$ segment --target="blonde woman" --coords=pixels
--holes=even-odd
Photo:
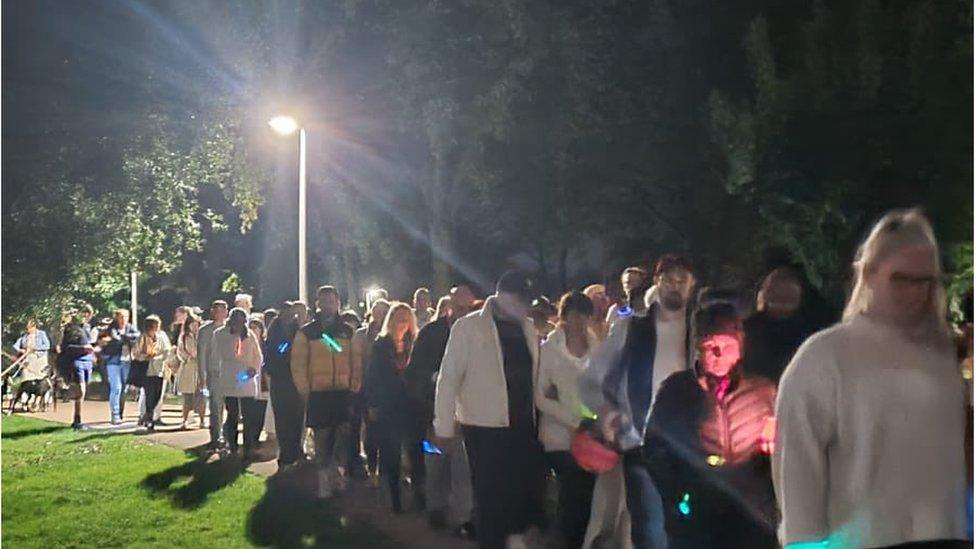
[[[403,446],[413,438],[408,435],[412,430],[411,421],[415,416],[411,408],[404,381],[403,373],[407,366],[417,331],[416,317],[408,303],[393,302],[373,347],[366,371],[364,388],[369,418],[375,422],[379,431],[380,461],[380,471],[387,481],[394,513],[402,512],[400,497],[400,457]],[[406,448],[411,467],[411,477],[416,506],[420,509],[425,509],[425,496],[423,490],[425,475],[422,447],[414,442]]]
[[[966,537],[964,438],[964,389],[946,319],[946,301],[937,243],[930,223],[918,210],[890,211],[875,225],[855,256],[853,289],[842,322],[809,338],[784,371],[777,400],[778,436],[773,463],[773,480],[782,517],[779,534],[782,543],[821,542],[847,547],[879,547],[934,540],[951,547]]]
[[[140,337],[137,343],[133,358],[148,362],[143,387],[145,395],[145,411],[140,422],[150,431],[154,431],[155,427],[154,411],[161,399],[163,388],[163,378],[165,371],[165,363],[169,356],[171,344],[167,335],[161,328],[161,319],[155,315],[151,315],[146,318],[146,331]]]
[[[176,379],[177,392],[183,396],[182,419],[180,429],[186,430],[190,412],[195,411],[198,417],[198,428],[203,428],[206,402],[202,394],[202,386],[199,374],[197,352],[197,342],[201,319],[194,312],[188,311],[178,337],[176,349],[176,355],[179,367]]]

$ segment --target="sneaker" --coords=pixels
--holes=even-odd
[[[379,488],[380,486],[380,476],[375,474],[369,477],[369,486],[373,488]]]
[[[85,431],[89,430],[89,428],[86,424],[79,422],[74,422],[70,425],[72,429],[78,431]]]
[[[506,549],[529,549],[528,542],[523,534],[512,534],[507,537],[506,542]]]
[[[122,422],[121,418],[117,416],[113,416],[111,420],[111,424],[114,425],[120,425]]]
[[[464,523],[457,529],[456,534],[460,537],[469,540],[477,540],[477,534],[475,526],[473,521],[468,521]]]

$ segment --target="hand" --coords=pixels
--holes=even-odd
[[[762,431],[759,436],[758,443],[760,451],[764,454],[771,455],[775,452],[776,426],[776,417],[770,416],[766,418]]]
[[[247,373],[249,378],[254,378],[257,374],[257,370],[253,368],[247,368]]]
[[[369,420],[373,422],[378,421],[379,417],[379,409],[375,407],[371,407],[367,409],[367,416]]]
[[[620,412],[610,410],[598,416],[597,425],[601,435],[605,442],[612,444],[616,444],[616,435],[619,428],[621,417]]]

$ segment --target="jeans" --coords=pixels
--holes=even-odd
[[[207,380],[207,386],[209,393],[210,419],[209,427],[210,439],[210,446],[214,448],[218,447],[222,441],[221,427],[223,418],[224,399],[221,397],[219,389],[219,373],[208,373]]]
[[[667,547],[667,536],[665,530],[665,518],[662,498],[652,478],[639,448],[628,452],[624,456],[624,478],[627,504],[631,517],[631,537],[634,549],[662,549]]]
[[[110,410],[112,418],[121,418],[123,410],[122,393],[125,388],[130,369],[130,361],[121,361],[121,356],[111,356],[106,359],[106,366],[109,388],[109,400]]]

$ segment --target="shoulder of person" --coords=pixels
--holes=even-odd
[[[818,332],[809,337],[801,344],[785,369],[780,382],[780,388],[788,387],[800,380],[808,380],[822,384],[827,376],[833,376],[837,375],[836,353],[837,349],[850,334],[850,323],[842,322]]]

